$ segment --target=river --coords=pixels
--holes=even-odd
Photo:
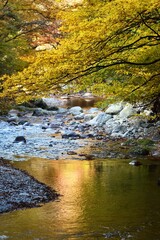
[[[0,215],[0,239],[23,240],[98,240],[106,239],[117,240],[135,239],[136,240],[160,240],[160,187],[157,183],[157,180],[160,175],[160,162],[154,161],[143,161],[143,165],[137,167],[129,165],[129,160],[121,160],[111,159],[89,161],[67,160],[60,160],[56,161],[36,158],[21,162],[15,162],[14,166],[27,170],[32,175],[41,181],[52,187],[62,195],[58,201],[47,203],[41,207],[16,211]]]

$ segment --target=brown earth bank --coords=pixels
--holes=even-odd
[[[15,168],[10,164],[8,164],[8,162],[1,158],[0,161],[0,213],[3,213],[19,209],[29,208],[42,206],[42,204],[58,199],[59,195],[56,191],[42,183],[38,181],[33,177],[31,176],[26,172],[19,169]]]

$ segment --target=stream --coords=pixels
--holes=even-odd
[[[38,208],[20,210],[0,215],[0,239],[23,240],[98,240],[106,239],[117,240],[125,240],[129,239],[140,240],[160,240],[160,186],[156,183],[160,175],[160,162],[155,160],[141,160],[143,164],[137,167],[129,165],[130,159],[109,159],[88,161],[74,160],[60,160],[56,161],[37,158],[31,158],[27,161],[18,161],[13,163],[14,166],[27,171],[40,181],[50,186],[61,194],[61,196],[58,201],[48,203]]]

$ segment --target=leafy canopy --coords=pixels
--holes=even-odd
[[[57,48],[49,51],[37,53],[35,60],[30,66],[17,74],[10,76],[5,76],[3,79],[4,96],[9,95],[15,97],[19,102],[45,94],[59,90],[68,91],[72,88],[76,91],[87,89],[99,94],[116,98],[121,98],[132,101],[136,100],[150,101],[156,99],[160,94],[160,74],[159,70],[160,64],[160,37],[159,33],[160,13],[160,5],[159,0],[113,0],[109,1],[91,0],[70,6],[62,5],[57,14],[57,18],[61,23],[60,29],[62,37]]]

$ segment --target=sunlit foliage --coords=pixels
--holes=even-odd
[[[103,95],[115,99],[123,99],[133,101],[144,101],[151,102],[159,96],[160,92],[160,36],[159,32],[160,14],[160,4],[158,0],[113,0],[109,1],[91,0],[72,5],[61,5],[56,17],[61,23],[60,31],[62,36],[57,49],[37,53],[35,60],[30,66],[17,74],[3,77],[3,95],[9,95],[16,98],[19,102],[51,92],[56,92],[60,90],[66,91],[71,89],[75,91],[84,90],[90,90],[99,95]]]

